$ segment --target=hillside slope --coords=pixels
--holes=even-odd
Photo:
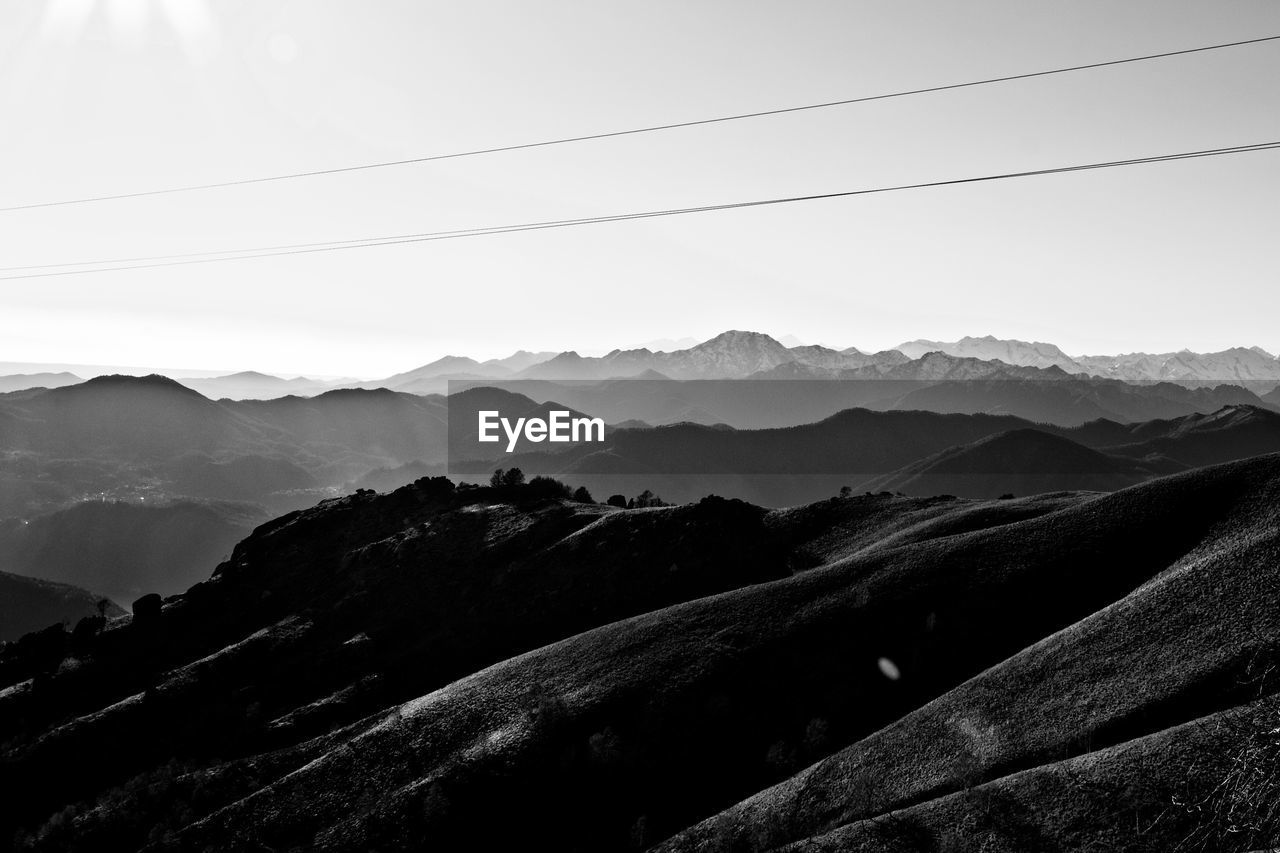
[[[126,622],[103,633],[86,661],[33,692],[29,686],[0,694],[0,727],[18,718],[53,726],[38,742],[12,744],[0,767],[9,780],[21,779],[26,804],[11,814],[46,814],[71,798],[105,795],[133,774],[149,775],[169,755],[198,773],[189,781],[171,780],[173,801],[188,801],[183,784],[210,784],[202,809],[239,798],[313,752],[317,735],[339,731],[369,713],[444,686],[452,680],[583,630],[747,584],[781,578],[890,536],[915,540],[1051,513],[1061,502],[983,504],[952,501],[857,497],[773,514],[741,503],[713,499],[691,506],[629,511],[549,500],[530,485],[511,492],[453,489],[443,480],[428,480],[385,497],[362,493],[279,519],[258,529],[210,579],[165,607],[162,625],[143,630]],[[85,845],[128,846],[139,827],[86,818]],[[230,754],[262,753],[249,780],[221,763]],[[0,661],[0,683],[18,683],[33,670],[19,658]],[[536,682],[518,702],[533,707],[542,702]],[[143,821],[172,821],[144,811]]]
[[[863,849],[868,827],[858,823],[967,791],[974,785],[994,778],[991,790],[1002,797],[1028,780],[1002,781],[1005,776],[1041,766],[1058,776],[1053,763],[1214,715],[1280,691],[1272,669],[1280,651],[1280,618],[1272,604],[1280,590],[1280,533],[1275,505],[1280,489],[1273,472],[1280,460],[1269,456],[1270,466],[1233,466],[1246,477],[1271,467],[1271,481],[1235,495],[1236,511],[1164,572],[1109,605],[1024,650],[839,753],[674,839],[663,850],[726,850],[745,839],[764,839],[767,848],[817,835],[826,839],[816,849]],[[1182,760],[1163,767],[1149,751],[1142,774],[1111,771],[1095,781],[1108,792],[1110,820],[1102,822],[1085,807],[1094,793],[1084,781],[1059,794],[1048,821],[1034,820],[993,849],[1082,849],[1105,842],[1108,849],[1163,850],[1172,846],[1168,827],[1145,838],[1141,832],[1174,807],[1174,796],[1189,804],[1211,795],[1232,755],[1219,744],[1230,733],[1214,723],[1207,734],[1195,723],[1183,732],[1208,737]],[[1076,808],[1090,814],[1088,826],[1071,828],[1076,838],[1051,837],[1030,843],[1028,829],[1056,832],[1057,811]],[[1208,481],[1197,475],[1186,475],[1114,495],[1115,504],[1136,498],[1145,489]],[[1263,726],[1250,729],[1251,738],[1275,730],[1280,706],[1272,698]],[[1278,838],[1240,836],[1235,843],[1208,849],[1246,849]],[[1280,795],[1280,775],[1275,777],[1258,816]],[[949,826],[929,818],[935,841]],[[954,814],[955,802],[936,807]],[[834,844],[833,837],[865,840]],[[1280,772],[1280,762],[1262,770]],[[1189,823],[1186,813],[1172,825]],[[1083,762],[1110,760],[1101,755]]]
[[[0,642],[16,640],[23,635],[59,623],[67,623],[74,626],[82,617],[99,615],[98,605],[103,597],[74,586],[31,578],[0,571]],[[105,609],[106,616],[123,616],[123,611],[115,604],[109,602]]]
[[[861,822],[1069,760],[1109,766],[1107,749],[1167,736],[1189,761],[1221,741],[1184,739],[1177,727],[1271,695],[1276,685],[1257,678],[1278,650],[1280,455],[1170,476],[1104,496],[1066,495],[992,502],[864,496],[771,512],[720,499],[682,507],[628,510],[562,502],[534,487],[462,490],[432,479],[383,497],[362,493],[264,524],[204,583],[166,605],[158,621],[114,625],[98,637],[79,665],[32,686],[23,657],[0,659],[0,681],[21,686],[0,693],[0,726],[39,734],[8,739],[0,774],[31,841],[65,849],[163,848],[182,849],[501,849],[626,850],[667,842],[671,850],[759,849],[855,830]],[[1070,837],[1048,798],[1035,800],[1020,824],[1068,837],[1110,838],[1182,792],[1171,772],[1143,787],[1114,791],[1106,813],[1081,797]],[[1147,828],[1151,845],[1175,846],[1187,822]],[[78,803],[75,821],[39,824],[68,803]],[[1011,780],[1008,796],[1033,796]]]
[[[538,839],[563,849],[622,849],[638,832],[647,842],[843,742],[857,741],[917,707],[986,669],[1032,669],[1044,678],[1015,677],[994,691],[971,686],[990,707],[979,720],[1026,728],[1027,738],[1010,735],[1005,762],[1078,746],[1098,730],[1137,735],[1250,695],[1250,686],[1231,688],[1260,650],[1253,636],[1276,638],[1273,571],[1277,531],[1274,507],[1280,486],[1280,457],[1150,483],[1001,527],[881,549],[872,546],[830,566],[615,623],[498,664],[314,745],[303,767],[191,828],[179,841],[200,846],[251,826],[271,846],[305,842],[336,850],[405,847],[416,837],[485,847]],[[936,727],[910,731],[882,753],[889,767],[934,755]],[[1109,650],[1036,642],[1065,628],[1109,644]],[[1239,589],[1226,598],[1203,579],[1230,568]],[[834,784],[805,793],[806,805],[829,793],[837,809],[846,808],[846,790]],[[897,770],[877,775],[912,790],[914,774]],[[947,790],[924,765],[921,794]],[[499,803],[506,820],[496,825],[480,819]],[[1127,601],[1158,601],[1132,614]],[[955,747],[970,748],[962,726]]]

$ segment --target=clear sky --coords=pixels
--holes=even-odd
[[[519,348],[591,351],[738,328],[872,350],[910,339],[989,334],[1055,342],[1072,354],[1257,345],[1280,351],[1280,151],[1116,170],[484,238],[174,268],[0,283],[0,359],[382,376],[452,353],[492,358]],[[1280,4],[1269,0],[1024,0],[839,2],[730,0],[436,2],[379,0],[14,0],[0,5],[0,206],[333,167],[760,110],[1280,34]],[[1280,42],[1108,69],[653,135],[198,193],[0,214],[0,267],[383,235],[813,193],[1280,140]]]

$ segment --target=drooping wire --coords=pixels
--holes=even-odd
[[[5,281],[198,264],[396,245],[531,231],[805,202],[1077,172],[1280,149],[1280,140],[1268,142],[1039,169],[897,185],[678,208],[672,208],[571,219],[551,220],[389,236],[141,257],[0,268],[0,272],[15,272],[19,274],[0,276],[0,281]]]

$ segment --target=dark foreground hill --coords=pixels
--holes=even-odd
[[[99,604],[103,598],[78,587],[0,572],[0,642],[16,640],[23,635],[59,623],[68,623],[74,626],[80,619],[99,615]],[[108,601],[104,608],[106,616],[119,616],[125,613],[116,605]]]
[[[81,644],[0,656],[0,786],[9,793],[0,831],[35,849],[323,850],[647,850],[841,849],[1168,850],[1190,839],[1213,839],[1207,850],[1253,850],[1277,839],[1266,813],[1280,787],[1275,772],[1237,785],[1242,766],[1276,768],[1276,664],[1280,659],[1280,455],[1170,476],[1108,495],[1059,494],[1005,502],[858,496],[773,512],[719,498],[679,507],[621,510],[560,500],[549,486],[462,490],[428,479],[384,497],[365,492],[261,525],[206,582]]]

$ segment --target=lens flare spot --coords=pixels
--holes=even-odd
[[[895,681],[900,679],[901,675],[900,671],[896,664],[888,658],[884,657],[880,657],[877,662],[878,667],[883,676],[890,680]]]

